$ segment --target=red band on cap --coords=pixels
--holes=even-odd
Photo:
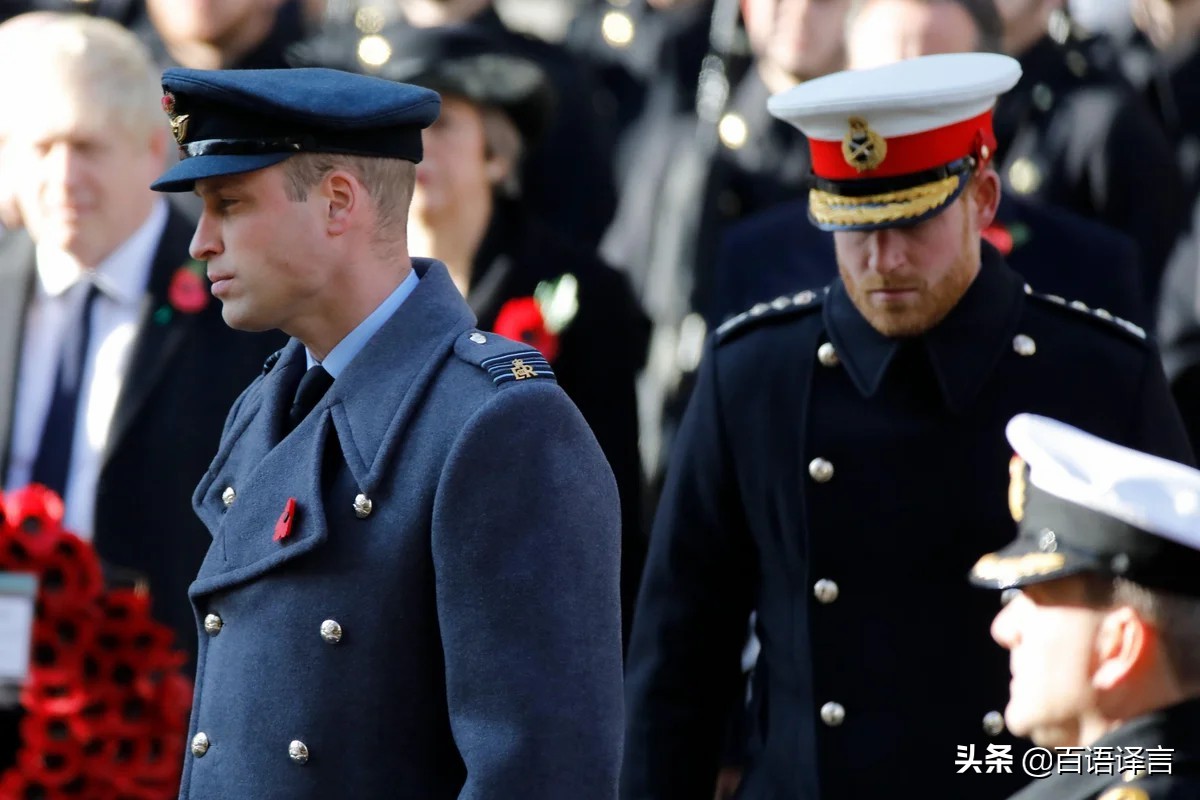
[[[834,181],[897,177],[940,167],[970,155],[976,156],[982,164],[994,154],[996,144],[992,126],[991,109],[976,117],[933,130],[886,139],[887,151],[883,162],[875,169],[859,171],[844,159],[842,141],[809,140],[814,173],[817,177]],[[988,147],[987,157],[983,157],[981,149],[984,144]]]

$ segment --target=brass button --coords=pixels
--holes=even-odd
[[[818,359],[821,365],[828,367],[835,367],[840,363],[840,359],[833,344],[829,342],[825,342],[818,348]]]
[[[820,708],[820,715],[823,722],[831,727],[837,727],[843,723],[845,716],[845,710],[841,704],[834,702],[827,702]]]
[[[1016,353],[1025,357],[1033,356],[1036,352],[1036,343],[1032,338],[1024,334],[1018,334],[1013,340],[1013,348]]]
[[[831,462],[822,458],[816,458],[811,461],[808,467],[809,473],[813,480],[819,483],[825,483],[832,479],[834,472],[834,468]]]
[[[221,617],[214,613],[209,613],[204,619],[204,629],[206,633],[211,636],[215,636],[220,633],[223,627],[223,621]]]
[[[288,750],[289,758],[294,762],[298,764],[304,764],[308,762],[309,758],[309,750],[306,744],[299,740],[294,740],[289,743]]]
[[[232,486],[228,486],[223,490],[221,497],[223,503],[226,508],[231,507],[236,498],[236,491]]]
[[[373,510],[373,501],[362,492],[355,497],[353,506],[355,515],[360,519],[364,519],[370,516]]]
[[[1004,716],[999,711],[989,711],[983,718],[982,725],[984,732],[990,736],[996,736],[1003,732],[1005,728]]]
[[[813,589],[816,599],[823,604],[829,604],[835,602],[839,595],[839,588],[835,581],[825,579],[821,579],[816,582]]]
[[[199,732],[192,738],[190,747],[192,755],[197,758],[203,757],[207,752],[210,746],[210,742],[208,736],[203,732]]]
[[[320,630],[320,634],[323,640],[331,644],[336,644],[340,642],[343,636],[343,630],[341,625],[335,620],[329,619],[321,623]]]

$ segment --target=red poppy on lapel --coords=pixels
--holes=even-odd
[[[283,512],[276,523],[273,538],[274,541],[279,541],[289,536],[292,531],[295,516],[296,504],[296,499],[293,497],[288,499]]]
[[[493,329],[499,335],[525,343],[539,350],[549,362],[553,363],[559,351],[559,337],[549,331],[538,302],[532,297],[522,297],[509,300],[503,305],[498,313]]]
[[[175,310],[185,314],[195,314],[205,309],[211,301],[211,295],[206,277],[205,263],[192,259],[174,272],[168,288],[168,301]]]

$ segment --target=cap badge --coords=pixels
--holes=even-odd
[[[853,116],[848,119],[849,130],[842,144],[842,153],[846,162],[860,172],[874,169],[885,160],[887,153],[887,144],[885,139],[869,127],[866,120],[857,116]]]
[[[173,136],[178,144],[182,145],[186,137],[189,115],[185,114],[181,115],[176,113],[175,106],[175,96],[170,92],[166,92],[162,99],[162,106],[164,111],[169,117]]]
[[[1009,508],[1013,520],[1019,523],[1023,520],[1026,501],[1025,463],[1020,456],[1015,455],[1010,460],[1009,469],[1010,481],[1008,495]]]

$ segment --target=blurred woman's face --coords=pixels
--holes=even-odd
[[[435,123],[423,131],[424,156],[416,171],[416,184],[413,201],[413,213],[427,217],[435,217],[453,212],[460,205],[474,205],[490,197],[495,179],[495,167],[489,161],[482,110],[470,101],[455,96],[444,96],[440,116]]]

